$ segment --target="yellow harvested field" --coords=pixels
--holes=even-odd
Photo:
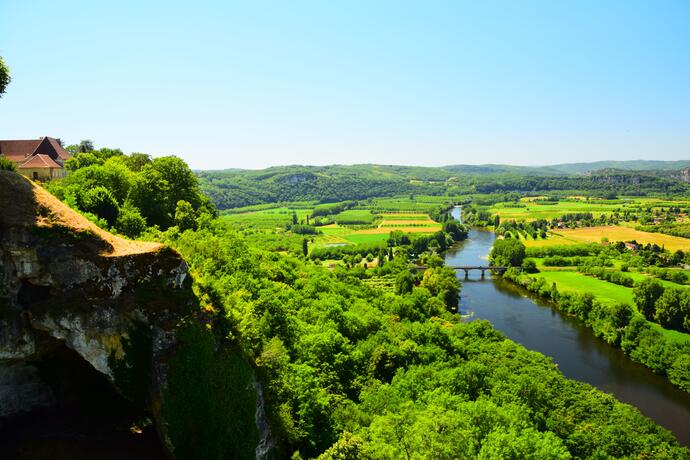
[[[355,234],[387,234],[393,231],[401,231],[405,233],[430,233],[438,231],[441,229],[441,225],[438,224],[433,226],[402,227],[383,227],[367,229],[360,230],[352,232]]]
[[[548,240],[527,240],[523,242],[530,247],[568,244],[589,243],[594,242],[599,243],[603,238],[607,238],[610,242],[634,240],[641,244],[654,243],[660,246],[664,246],[666,249],[674,251],[679,249],[685,251],[690,250],[690,239],[672,236],[659,233],[655,233],[639,231],[632,228],[620,226],[598,226],[573,229],[565,229],[551,232]]]

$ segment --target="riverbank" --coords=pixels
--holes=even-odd
[[[611,394],[621,401],[637,407],[642,413],[673,432],[682,444],[690,446],[690,395],[674,386],[664,377],[654,374],[647,368],[629,359],[620,348],[613,347],[594,335],[589,328],[575,317],[566,315],[554,307],[552,303],[531,293],[509,281],[488,276],[483,280],[477,275],[464,280],[460,301],[460,314],[473,314],[472,319],[485,319],[509,338],[552,359],[566,377],[588,383],[601,390]],[[478,265],[485,261],[496,236],[491,232],[472,229],[468,240],[454,246],[444,254],[447,265]],[[453,215],[460,218],[460,210],[456,208]]]
[[[563,312],[580,320],[597,336],[612,346],[619,348],[631,359],[650,368],[655,373],[667,377],[670,382],[686,392],[690,392],[690,343],[673,341],[657,330],[632,307],[623,303],[612,305],[600,301],[590,293],[560,292],[556,281],[551,282],[537,275],[530,275],[509,270],[502,277],[550,301],[554,306]]]

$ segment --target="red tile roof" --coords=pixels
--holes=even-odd
[[[26,160],[29,156],[40,154],[47,155],[54,160],[60,160],[64,161],[70,158],[71,154],[61,147],[56,139],[48,137],[32,140],[0,140],[0,154],[5,156],[16,163],[20,163]]]
[[[41,138],[36,140],[0,140],[0,153],[9,159],[16,162],[20,161],[29,156],[33,153],[41,142]]]
[[[60,169],[62,167],[54,161],[50,156],[43,154],[37,154],[30,157],[23,163],[18,166],[19,169],[38,168],[56,168]]]

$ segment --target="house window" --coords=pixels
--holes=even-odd
[[[33,176],[33,180],[38,180],[38,172],[34,171],[32,174]]]

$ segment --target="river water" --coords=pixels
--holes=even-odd
[[[602,340],[594,336],[590,329],[578,320],[562,314],[548,303],[509,282],[493,278],[489,274],[482,280],[478,271],[470,272],[469,278],[465,279],[464,271],[458,271],[458,275],[463,281],[459,308],[463,315],[471,315],[471,319],[486,319],[512,340],[552,358],[566,377],[589,383],[603,391],[614,395],[618,400],[635,406],[644,414],[673,432],[681,444],[690,446],[690,395],[674,386],[665,378],[654,374],[647,368],[630,360],[621,350],[610,346]],[[472,229],[467,240],[446,251],[445,260],[448,265],[488,265],[487,257],[495,238],[492,232]],[[460,221],[460,208],[455,208],[451,214]]]

